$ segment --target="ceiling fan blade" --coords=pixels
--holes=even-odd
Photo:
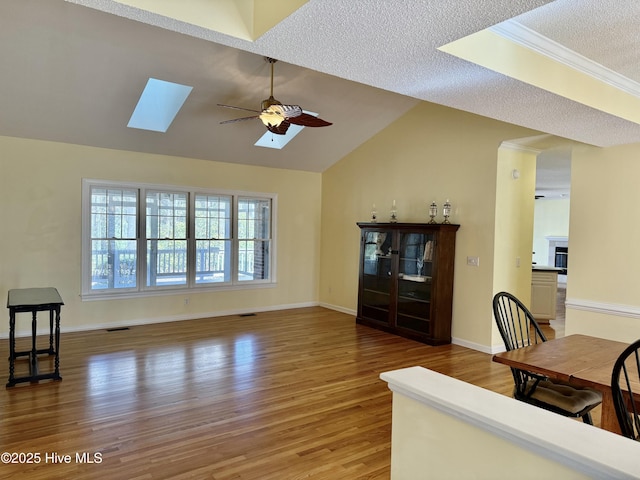
[[[240,107],[223,104],[217,104],[217,106],[233,109],[240,110],[248,111],[257,113],[261,113],[257,110],[256,110]]]
[[[278,126],[268,125],[267,124],[267,129],[271,132],[275,134],[281,135],[285,135],[290,125],[290,121],[284,120]]]
[[[258,118],[258,116],[256,115],[254,116],[242,117],[240,118],[228,120],[220,122],[220,124],[224,124],[233,123],[241,121],[249,120]]]
[[[333,124],[317,117],[304,113],[299,115],[294,117],[289,117],[288,121],[293,124],[310,127],[318,127],[329,126]]]

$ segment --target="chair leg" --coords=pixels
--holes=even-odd
[[[582,418],[583,422],[590,425],[593,425],[592,417],[591,417],[590,413],[588,413],[582,416]]]

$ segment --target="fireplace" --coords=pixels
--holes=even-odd
[[[568,256],[568,247],[556,246],[555,249],[555,255],[554,266],[563,269],[558,273],[566,275],[567,274]]]
[[[554,236],[546,236],[549,245],[548,250],[548,265],[563,269],[559,272],[558,279],[559,283],[566,283],[566,277],[568,270],[568,237]]]

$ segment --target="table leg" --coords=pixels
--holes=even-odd
[[[621,434],[619,423],[615,411],[612,393],[610,389],[602,390],[601,419],[601,428],[616,433]]]
[[[15,310],[10,308],[10,322],[9,329],[10,327],[9,338],[9,347],[10,351],[9,356],[9,377],[8,382],[5,386],[10,387],[15,385],[14,379],[15,365]]]
[[[54,336],[53,331],[54,315],[54,311],[50,309],[49,314],[50,331],[49,340],[49,352],[48,352],[50,355],[54,353],[53,338]]]
[[[33,310],[32,315],[32,347],[30,357],[30,373],[32,377],[38,374],[38,370],[37,363],[38,362],[37,355],[37,312]]]
[[[58,306],[55,310],[55,358],[54,362],[55,366],[54,373],[54,378],[60,380],[62,379],[59,373],[59,357],[60,335],[60,307]]]

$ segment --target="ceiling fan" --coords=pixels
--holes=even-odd
[[[291,123],[292,124],[309,127],[320,127],[332,125],[333,124],[309,114],[303,112],[301,107],[297,105],[285,105],[273,97],[273,77],[274,65],[277,60],[265,56],[265,60],[271,65],[271,88],[269,98],[261,101],[261,110],[256,110],[240,107],[222,104],[217,104],[218,106],[233,109],[254,112],[256,115],[223,121],[221,124],[233,123],[252,119],[259,118],[269,131],[275,134],[281,135],[285,135]]]

